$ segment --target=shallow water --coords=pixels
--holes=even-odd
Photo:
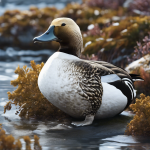
[[[36,53],[32,51],[26,51],[26,52],[22,50],[20,55],[16,52],[12,51],[12,52],[8,58],[6,53],[5,56],[5,61],[0,60],[0,123],[2,123],[3,127],[7,134],[11,134],[17,138],[21,138],[21,141],[25,149],[24,142],[22,136],[29,135],[33,140],[34,133],[40,137],[40,143],[43,149],[44,150],[73,150],[80,149],[87,150],[91,149],[96,150],[116,150],[120,149],[125,150],[145,150],[150,149],[150,142],[149,138],[128,136],[124,135],[124,133],[127,123],[132,119],[133,115],[128,112],[124,112],[120,115],[113,118],[95,121],[91,126],[78,127],[73,126],[68,122],[63,122],[57,121],[53,122],[49,121],[45,121],[45,122],[37,120],[32,119],[28,120],[22,119],[15,115],[16,108],[17,107],[13,106],[12,110],[6,112],[6,114],[3,113],[3,107],[8,100],[7,91],[12,91],[16,88],[10,85],[10,80],[14,79],[18,76],[13,73],[16,67],[19,65],[22,67],[24,65],[30,66],[29,64],[29,60],[35,59],[35,58],[45,54],[46,59],[53,51],[46,51],[40,52],[42,51]],[[12,53],[14,58],[15,56],[18,58],[18,61],[14,61],[11,59]],[[26,57],[26,61],[20,61],[20,57]],[[28,52],[32,54],[29,57]],[[39,61],[43,61],[42,57]],[[5,62],[9,60],[11,62]]]

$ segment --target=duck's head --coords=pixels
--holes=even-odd
[[[67,53],[80,57],[81,52],[83,48],[83,42],[81,32],[79,27],[72,19],[68,18],[57,18],[52,21],[51,24],[46,32],[39,36],[34,38],[33,41],[36,42],[41,42],[56,41],[60,43],[60,47],[58,51]]]

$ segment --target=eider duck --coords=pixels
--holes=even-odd
[[[83,42],[81,32],[79,27],[72,19],[68,18],[58,18],[53,20],[47,31],[43,34],[33,39],[34,42],[39,42],[56,41],[60,43],[60,47],[58,51],[53,54],[47,61],[41,71],[38,78],[38,85],[41,92],[52,104],[69,115],[76,118],[85,118],[85,120],[80,122],[72,122],[73,125],[80,126],[88,125],[92,124],[94,118],[97,119],[112,117],[120,113],[127,108],[136,95],[134,88],[133,83],[136,79],[142,80],[138,75],[130,74],[130,75],[124,70],[109,63],[102,61],[94,61],[84,60],[79,58],[81,53],[83,49]]]

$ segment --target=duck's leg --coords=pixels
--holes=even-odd
[[[96,115],[88,115],[86,116],[84,121],[80,121],[79,123],[79,121],[75,122],[73,122],[70,124],[77,126],[82,126],[89,125],[93,123],[94,117]]]

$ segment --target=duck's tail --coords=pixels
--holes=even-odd
[[[139,75],[135,74],[129,74],[131,77],[133,81],[133,82],[138,81],[144,81],[144,79],[142,79]]]

